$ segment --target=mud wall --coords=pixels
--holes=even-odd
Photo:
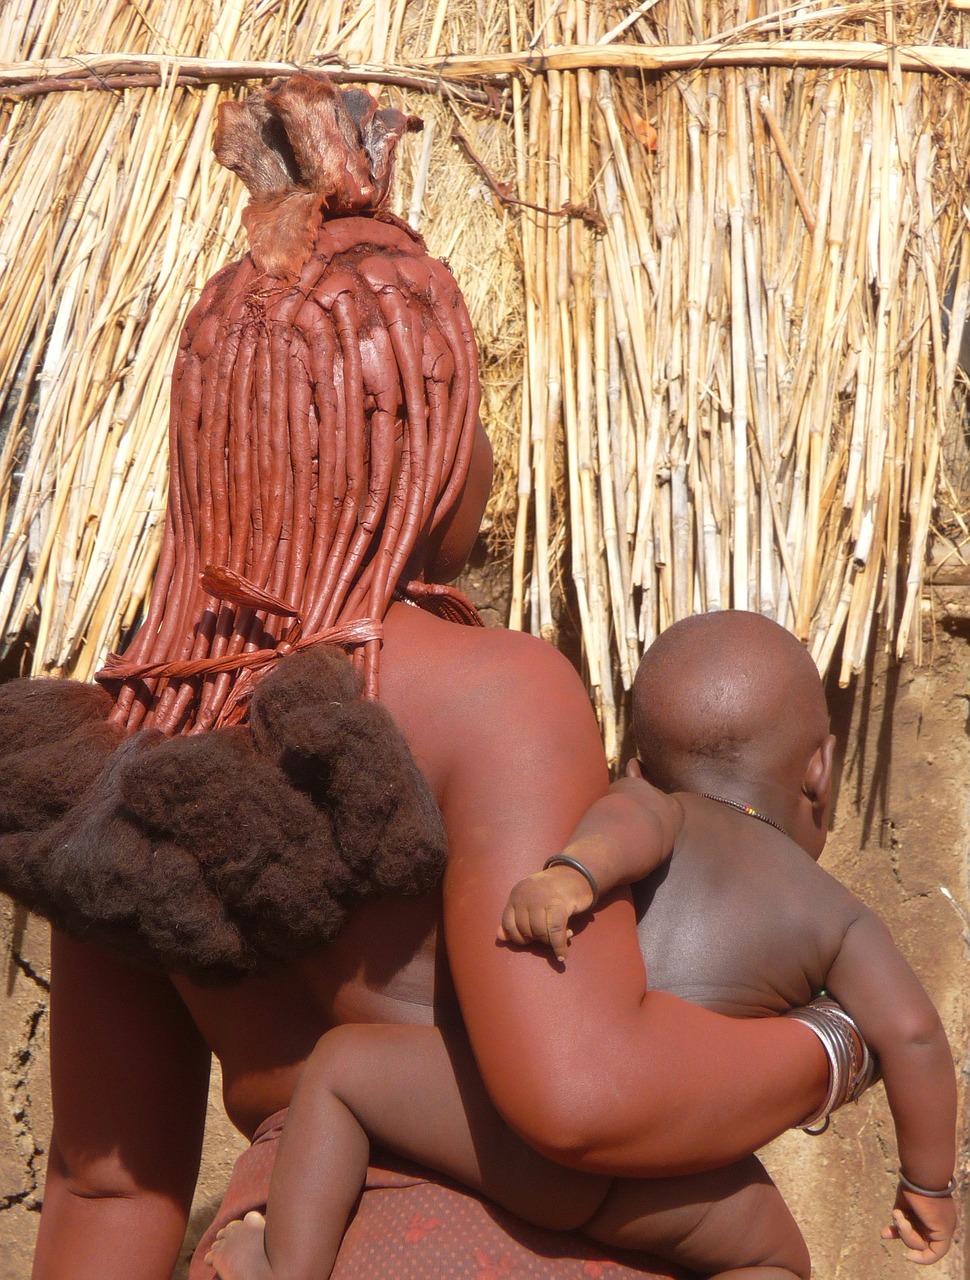
[[[841,768],[833,829],[821,862],[880,913],[942,1014],[957,1065],[962,1106],[958,1171],[964,1200],[968,1168],[966,1096],[970,1061],[970,935],[968,869],[970,842],[970,700],[970,630],[959,624],[949,631],[939,626],[927,640],[927,666],[890,666],[877,650],[866,673],[851,690],[829,690],[834,730],[839,738]],[[898,1166],[892,1122],[881,1086],[837,1115],[825,1136],[786,1133],[763,1156],[806,1234],[818,1280],[912,1280],[914,1266],[903,1259],[901,1246],[880,1241],[879,1229],[890,1222]],[[970,1280],[970,1261],[962,1223],[952,1252],[932,1270],[937,1280]]]
[[[966,1095],[970,1017],[970,896],[967,852],[970,847],[970,629],[938,630],[928,647],[930,663],[919,670],[890,667],[879,652],[853,690],[830,692],[834,728],[839,737],[842,759],[833,830],[823,863],[881,912],[944,1015]],[[899,1249],[878,1239],[892,1204],[897,1163],[890,1116],[880,1088],[841,1114],[823,1138],[788,1133],[771,1147],[764,1157],[805,1231],[819,1280],[901,1280],[914,1274]],[[44,925],[0,899],[0,1063],[4,1107],[0,1116],[0,1280],[28,1280],[41,1199],[44,1161],[51,1127],[47,1072],[47,934]],[[218,1074],[214,1076],[204,1163],[185,1253],[211,1213],[240,1142],[220,1111]],[[948,1258],[934,1270],[935,1280],[970,1280],[970,1259],[960,1238]],[[965,1120],[960,1172],[966,1183],[968,1153]]]

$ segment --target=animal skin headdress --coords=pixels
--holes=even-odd
[[[251,251],[208,281],[182,332],[171,389],[171,490],[160,562],[145,620],[123,656],[111,655],[93,687],[66,681],[22,680],[0,687],[0,887],[76,936],[103,942],[139,960],[208,980],[231,978],[297,955],[337,932],[353,902],[375,892],[423,892],[438,880],[446,849],[439,814],[402,737],[375,697],[383,619],[414,555],[461,496],[478,416],[477,351],[464,303],[452,275],[407,225],[384,211],[395,143],[421,121],[378,105],[363,90],[336,90],[326,79],[295,76],[243,101],[222,104],[215,142],[216,158],[240,175],[253,198],[244,215]],[[455,594],[430,590],[447,616],[475,620]],[[361,677],[335,644],[354,649]]]

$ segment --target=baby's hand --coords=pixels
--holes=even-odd
[[[521,945],[540,941],[549,946],[560,961],[566,962],[568,941],[574,933],[567,926],[571,916],[589,909],[593,901],[593,891],[584,876],[570,867],[558,865],[535,874],[514,885],[504,911],[498,936],[502,940]]]
[[[887,1240],[900,1239],[906,1247],[905,1258],[922,1266],[935,1263],[949,1251],[956,1224],[956,1209],[952,1196],[932,1197],[919,1195],[900,1185],[892,1214],[894,1226],[882,1228],[881,1237]]]

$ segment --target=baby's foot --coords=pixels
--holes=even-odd
[[[205,1260],[214,1269],[221,1280],[272,1280],[272,1271],[264,1249],[265,1223],[264,1215],[252,1210],[240,1221],[233,1221],[220,1230]]]

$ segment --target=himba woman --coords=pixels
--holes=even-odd
[[[658,1176],[720,1165],[752,1151],[822,1106],[829,1072],[822,1044],[806,1026],[784,1019],[733,1021],[648,989],[629,892],[613,893],[574,940],[567,972],[536,955],[497,946],[494,929],[511,886],[555,853],[609,781],[594,717],[579,676],[558,652],[532,636],[483,627],[447,587],[472,547],[490,485],[491,454],[478,418],[476,350],[457,285],[408,228],[382,212],[395,140],[417,122],[321,80],[298,76],[244,102],[223,105],[215,153],[248,184],[250,253],[209,281],[184,330],[173,381],[171,488],[166,538],[147,618],[124,656],[108,660],[97,688],[73,686],[83,711],[21,734],[18,750],[78,762],[48,789],[47,812],[7,821],[0,851],[3,885],[52,918],[51,1070],[55,1118],[33,1280],[169,1280],[182,1244],[200,1161],[211,1053],[220,1059],[227,1115],[254,1144],[240,1159],[219,1222],[263,1205],[282,1113],[317,1037],[334,1025],[437,1022],[456,1038],[466,1032],[491,1101],[516,1133],[545,1155],[585,1171]],[[335,1277],[590,1276],[605,1256],[582,1238],[534,1229],[414,1170],[376,1166],[337,1263]],[[393,738],[402,735],[442,814],[448,863],[438,888],[433,820],[412,869],[410,836],[427,808],[398,825],[381,808],[385,777],[408,774]],[[342,834],[342,794],[383,830],[370,849]],[[483,1177],[514,1176],[510,1151],[482,1148]],[[326,727],[353,703],[363,719],[334,749]],[[52,682],[24,682],[3,724]],[[658,1274],[629,1260],[610,1264],[610,1276]],[[541,1220],[562,1223],[561,1206],[549,1203]],[[395,768],[378,763],[384,735]],[[334,643],[351,653],[356,667],[334,657]],[[206,1276],[202,1244],[191,1275]]]

